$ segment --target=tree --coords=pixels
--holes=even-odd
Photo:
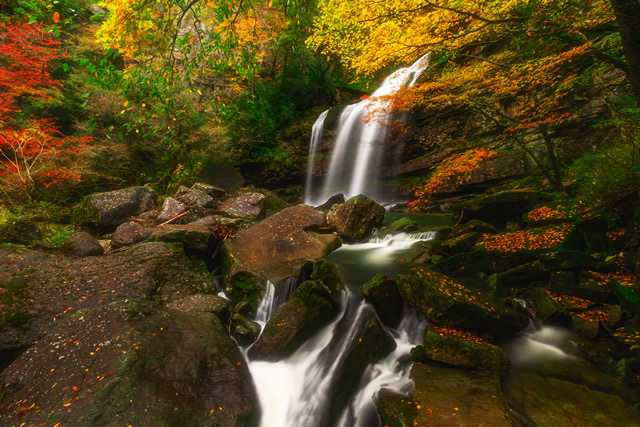
[[[70,156],[91,139],[66,137],[59,132],[51,120],[34,117],[21,111],[27,106],[39,103],[51,102],[59,96],[60,82],[53,78],[50,73],[55,61],[62,56],[58,49],[60,42],[52,38],[50,34],[44,31],[44,26],[40,24],[0,24],[0,59],[8,65],[0,69],[0,178],[9,190],[19,190],[29,198],[38,183],[47,187],[67,180],[77,180],[81,177],[71,169],[60,165],[61,157]],[[3,186],[3,192],[8,196],[8,192]]]
[[[610,0],[615,12],[617,24],[619,26],[625,57],[628,64],[630,81],[632,85],[637,104],[640,106],[640,51],[637,46],[640,46],[640,2],[636,0]]]

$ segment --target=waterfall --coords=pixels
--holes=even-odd
[[[292,276],[282,280],[279,284],[277,290],[275,285],[268,280],[265,293],[256,312],[255,321],[264,327],[271,316],[280,306],[286,302],[296,289],[298,284],[298,276]]]
[[[390,102],[376,98],[395,93],[403,87],[414,85],[424,70],[428,67],[430,54],[426,54],[409,67],[398,70],[386,78],[380,87],[373,93],[371,98],[348,106],[341,112],[337,134],[327,171],[319,197],[311,200],[311,178],[307,176],[306,202],[318,205],[337,193],[344,193],[347,198],[363,193],[371,197],[376,197],[374,184],[377,178],[383,155],[384,146],[393,117],[387,110]],[[309,161],[313,161],[315,156],[310,156]],[[309,170],[314,169],[310,162]]]
[[[312,127],[309,152],[305,191],[305,203],[309,205],[315,204],[311,198],[311,191],[313,180],[315,158],[317,151],[321,144],[324,125],[324,123],[328,114],[329,110],[326,110],[320,114],[314,123]]]

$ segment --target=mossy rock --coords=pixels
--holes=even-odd
[[[376,410],[380,417],[380,421],[383,426],[394,427],[413,426],[418,413],[417,405],[412,398],[399,394],[395,391],[383,388],[378,392],[376,402]]]
[[[415,269],[409,274],[400,276],[397,281],[399,291],[405,301],[421,312],[431,321],[437,325],[445,325],[460,329],[492,334],[497,336],[514,334],[527,326],[529,320],[525,315],[506,305],[505,301],[491,296],[482,291],[466,287],[454,280],[433,270]]]
[[[613,279],[610,283],[611,289],[616,298],[624,309],[636,314],[640,314],[640,294],[637,293],[630,287],[622,285],[619,281]]]
[[[503,375],[509,371],[510,363],[507,355],[501,348],[491,344],[470,333],[450,328],[427,327],[424,334],[423,347],[424,356],[431,360],[463,368],[480,370],[491,373]]]
[[[548,280],[550,275],[549,272],[545,271],[539,261],[535,261],[529,263],[523,264],[503,272],[499,273],[499,276],[505,286],[522,288],[527,286],[534,282],[544,280]]]
[[[459,207],[463,209],[466,217],[469,218],[492,222],[498,222],[503,224],[509,221],[520,221],[523,214],[530,211],[537,205],[542,202],[550,201],[553,197],[548,193],[533,191],[511,190],[481,196],[463,203]]]
[[[453,236],[460,236],[469,233],[476,232],[484,234],[497,234],[497,228],[493,225],[487,222],[479,220],[471,220],[455,228],[453,232]]]
[[[385,231],[392,234],[402,232],[406,233],[418,230],[419,227],[416,221],[408,217],[403,217],[395,221],[385,228]]]
[[[478,248],[468,252],[459,253],[455,255],[447,257],[435,263],[432,267],[435,270],[447,275],[455,277],[463,277],[476,276],[480,274],[490,274],[494,272],[494,265],[487,253],[483,248]]]
[[[362,293],[366,301],[373,306],[383,323],[390,326],[395,326],[400,322],[402,315],[403,302],[398,291],[395,281],[389,277],[383,274],[377,274],[362,286]]]
[[[482,238],[482,234],[478,232],[469,232],[471,233],[461,234],[454,237],[445,241],[443,247],[447,249],[453,254],[471,251],[479,240]]]
[[[566,308],[552,299],[545,289],[537,287],[535,288],[528,289],[518,295],[521,298],[530,303],[535,311],[537,317],[546,324],[562,326],[569,326],[570,322],[570,316]]]

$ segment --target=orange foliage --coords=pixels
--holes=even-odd
[[[423,207],[429,202],[430,198],[433,194],[446,188],[456,188],[465,183],[471,181],[471,173],[479,167],[481,163],[497,155],[496,151],[491,151],[483,147],[479,147],[465,152],[456,156],[448,158],[441,163],[428,181],[420,187],[414,189],[414,193],[417,198],[409,203],[409,209],[413,210],[417,210]]]
[[[543,206],[532,211],[528,213],[527,218],[531,221],[537,222],[539,221],[556,220],[566,218],[566,213],[558,208],[552,209],[546,206]]]
[[[476,343],[481,344],[491,345],[478,336],[470,332],[457,329],[451,327],[441,326],[435,326],[431,328],[440,334],[440,336],[449,335],[453,335],[459,338]]]
[[[567,235],[571,229],[571,225],[567,224],[563,224],[542,230],[521,230],[496,236],[488,235],[484,235],[484,239],[481,243],[488,251],[497,252],[515,252],[519,250],[534,250],[550,248],[561,244],[566,239]]]

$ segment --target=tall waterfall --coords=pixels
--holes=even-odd
[[[309,152],[308,164],[305,191],[305,204],[312,204],[311,193],[311,189],[313,181],[313,177],[316,154],[322,140],[322,135],[324,128],[324,123],[328,114],[329,110],[326,110],[319,115],[312,127]]]
[[[371,98],[346,107],[341,114],[337,134],[326,175],[320,192],[315,197],[311,197],[310,180],[308,176],[305,202],[314,205],[322,203],[335,193],[344,193],[346,198],[360,194],[365,194],[371,197],[376,197],[374,183],[377,179],[382,159],[384,146],[389,132],[389,125],[394,118],[387,111],[389,102],[377,98],[382,96],[395,94],[401,88],[414,85],[422,73],[429,65],[430,54],[426,54],[409,67],[400,69],[387,77],[379,88],[373,93]],[[315,156],[310,155],[309,162],[315,161]],[[309,171],[314,168],[310,164]]]

